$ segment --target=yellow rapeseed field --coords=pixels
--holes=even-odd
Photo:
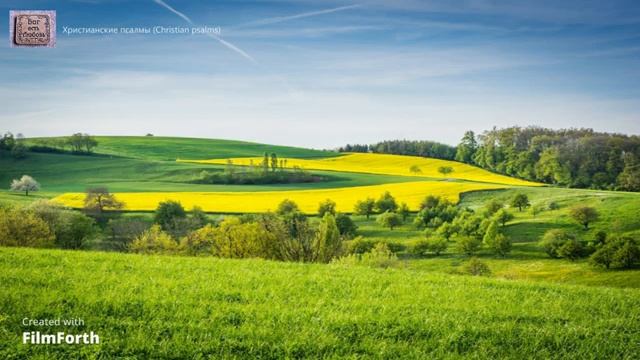
[[[229,213],[265,212],[275,210],[280,202],[286,198],[295,201],[303,212],[309,214],[316,213],[319,203],[327,198],[336,202],[338,211],[345,212],[352,212],[356,202],[369,197],[378,198],[383,192],[388,191],[400,202],[406,202],[412,210],[417,210],[420,202],[425,196],[430,195],[445,197],[454,202],[458,202],[460,193],[477,190],[497,189],[505,187],[497,185],[460,182],[436,181],[420,181],[412,182],[343,188],[308,190],[253,192],[159,192],[137,193],[116,193],[116,198],[124,202],[126,210],[150,211],[155,210],[159,202],[166,200],[179,200],[186,209],[199,206],[208,212]],[[70,207],[78,208],[83,207],[84,193],[66,193],[53,199],[58,202]]]
[[[291,168],[295,166],[308,170],[321,170],[407,176],[456,179],[517,186],[543,186],[541,184],[513,178],[493,173],[477,167],[457,162],[423,157],[382,154],[359,153],[349,153],[342,156],[319,159],[306,159],[286,158],[286,167]],[[234,165],[258,165],[264,160],[260,157],[248,158],[215,159],[207,160],[179,160],[177,161],[213,164],[226,164],[230,159]],[[453,169],[451,173],[444,175],[438,171],[440,167],[449,167]]]

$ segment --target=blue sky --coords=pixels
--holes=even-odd
[[[239,139],[328,149],[346,143],[369,143],[393,138],[428,139],[455,144],[466,129],[481,131],[496,126],[592,127],[596,130],[640,134],[640,4],[636,1],[501,1],[479,0],[457,1],[374,0],[354,1],[280,1],[92,0],[60,1],[6,0],[0,3],[2,36],[8,39],[8,11],[12,9],[51,9],[57,11],[58,46],[54,49],[10,49],[8,40],[0,42],[0,129],[32,136],[63,135],[78,131],[100,134],[142,135],[147,134]],[[64,35],[63,27],[104,27],[191,26],[179,13],[195,24],[222,28],[221,38],[198,35]]]

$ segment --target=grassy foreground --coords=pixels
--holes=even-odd
[[[2,359],[41,358],[109,358],[114,357],[145,358],[345,358],[426,358],[441,357],[510,358],[634,358],[640,351],[640,290],[556,285],[478,278],[399,269],[388,270],[330,265],[311,265],[250,260],[124,255],[125,254],[0,248],[0,350]],[[71,333],[96,332],[101,336],[101,345],[21,345],[22,331],[65,332]],[[53,318],[83,318],[85,326],[48,328],[22,327],[21,322],[25,316],[32,319]]]

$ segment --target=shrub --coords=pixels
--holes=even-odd
[[[382,226],[385,227],[390,228],[390,230],[392,230],[396,227],[401,225],[402,221],[401,217],[397,214],[392,212],[387,211],[377,217],[376,222]]]
[[[472,255],[478,251],[481,246],[481,241],[475,237],[471,236],[459,236],[456,242],[456,247],[457,251],[463,254],[470,255],[468,256]]]
[[[560,257],[569,259],[573,261],[579,258],[583,255],[584,249],[581,243],[577,239],[573,238],[571,239],[567,239],[557,250],[557,255]]]
[[[580,241],[572,234],[560,229],[552,229],[545,233],[539,243],[539,244],[551,258],[566,258],[574,260],[584,255],[584,247]]]
[[[547,208],[551,211],[560,209],[560,205],[555,201],[552,201],[548,203]]]
[[[55,234],[55,243],[56,247],[68,249],[80,249],[96,232],[95,223],[93,219],[79,212],[69,210],[49,201],[38,201],[33,203],[29,206],[29,210],[34,212],[39,218],[46,222],[50,229]]]
[[[180,240],[179,248],[181,252],[187,255],[218,255],[218,252],[216,244],[216,240],[218,240],[218,230],[210,224],[209,224],[197,230],[190,232]]]
[[[335,220],[341,235],[347,238],[351,238],[355,236],[357,229],[357,225],[353,221],[348,215],[342,213],[338,213],[335,218]]]
[[[406,245],[405,245],[401,243],[384,241],[385,244],[390,251],[394,253],[398,253],[406,250]],[[381,242],[383,241],[378,241]]]
[[[337,259],[334,263],[341,265],[353,266],[354,265],[382,268],[397,267],[400,263],[396,255],[389,249],[385,243],[380,242],[376,244],[374,248],[368,252],[361,255],[353,254]]]
[[[176,242],[172,239],[170,235],[164,232],[159,225],[153,225],[152,227],[144,232],[131,243],[130,248],[131,251],[137,253],[151,254],[168,253],[175,253],[178,247]]]
[[[463,274],[471,275],[476,276],[487,276],[491,275],[491,271],[488,265],[474,257],[473,257],[462,266],[461,270]]]
[[[432,238],[427,240],[429,251],[431,251],[434,255],[438,256],[439,255],[446,250],[448,246],[448,242],[445,238],[439,237],[434,237]]]
[[[427,254],[430,250],[430,244],[428,240],[421,240],[417,242],[411,247],[411,253],[415,255],[422,256]]]
[[[377,243],[376,241],[366,239],[360,236],[351,241],[346,244],[347,254],[363,254],[370,251],[374,248]]]
[[[6,209],[0,208],[0,246],[16,246],[25,247],[48,248],[54,246],[55,236],[45,221],[38,217],[34,212],[21,209]]]
[[[640,246],[636,240],[627,236],[623,236],[611,240],[602,246],[591,255],[590,260],[591,263],[596,266],[602,266],[608,269],[611,267],[618,268],[632,268],[640,259]]]

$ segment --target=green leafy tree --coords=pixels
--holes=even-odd
[[[355,236],[357,231],[357,225],[353,221],[348,215],[342,213],[338,213],[335,217],[336,224],[338,228],[341,235],[348,238],[351,238]]]
[[[192,220],[194,227],[198,228],[202,227],[208,223],[208,219],[206,214],[201,207],[197,206],[193,206],[193,207],[190,212],[190,219]]]
[[[300,211],[298,205],[293,201],[288,199],[284,199],[278,206],[276,212],[279,215],[284,215],[292,213],[296,213]]]
[[[376,201],[375,207],[380,213],[384,213],[388,211],[393,212],[397,210],[398,206],[396,201],[394,197],[387,191],[382,194],[380,198]]]
[[[504,205],[503,203],[495,199],[493,199],[485,205],[485,211],[489,217],[493,215],[502,209],[503,209]]]
[[[339,255],[342,248],[342,239],[334,217],[331,213],[325,213],[320,223],[316,239],[316,258],[318,262],[328,263],[335,257]]]
[[[436,233],[443,238],[448,241],[455,234],[456,230],[454,226],[449,222],[444,222],[441,226],[437,228]]]
[[[579,240],[573,235],[562,229],[553,229],[546,232],[540,240],[539,244],[551,258],[567,258],[572,260],[576,259],[584,254],[584,248]]]
[[[370,215],[374,213],[375,205],[375,200],[372,198],[368,198],[366,199],[357,201],[354,207],[354,213],[357,215],[365,215],[368,220],[370,216]]]
[[[575,206],[570,211],[570,216],[577,222],[583,226],[585,230],[588,230],[590,224],[598,220],[599,214],[595,208],[586,206]]]
[[[590,263],[595,266],[601,266],[609,269],[614,260],[614,258],[617,248],[611,243],[603,246],[599,248],[593,253],[589,259]]]
[[[154,222],[160,225],[161,229],[165,231],[171,231],[176,230],[177,226],[177,222],[181,220],[186,219],[187,215],[185,210],[180,202],[172,200],[167,200],[159,203],[154,215]]]
[[[403,202],[404,203],[401,203],[398,209],[398,213],[402,218],[402,220],[403,222],[407,220],[407,219],[410,214],[410,210],[407,204]]]
[[[480,249],[482,242],[481,240],[473,236],[459,236],[456,241],[456,250],[460,253],[470,256],[476,253]]]
[[[274,173],[278,168],[278,161],[277,154],[275,153],[271,153],[270,162],[271,160],[271,169]]]
[[[328,213],[335,216],[336,212],[336,203],[330,199],[326,199],[319,204],[318,211],[318,216],[320,217],[324,217],[324,215]]]
[[[616,249],[613,258],[613,262],[614,266],[622,268],[630,268],[640,261],[640,246],[636,240],[630,237],[626,236],[618,239],[611,244]]]
[[[413,174],[418,174],[422,173],[422,171],[419,166],[414,164],[410,166],[409,171]]]
[[[396,213],[388,211],[387,211],[382,214],[378,215],[376,222],[381,225],[381,226],[386,227],[392,230],[396,227],[401,225],[402,224],[402,220],[400,216]]]
[[[12,182],[10,187],[11,191],[24,191],[26,196],[28,196],[30,191],[32,192],[39,191],[40,187],[39,183],[29,175],[23,175],[19,180],[15,178]]]
[[[500,209],[494,216],[495,219],[503,226],[504,226],[510,221],[514,219],[514,216],[510,212],[505,209]]]
[[[530,202],[528,197],[527,195],[522,193],[518,193],[512,198],[511,202],[511,206],[514,207],[518,208],[521,213],[524,207],[525,208],[526,208],[530,206]]]
[[[17,142],[13,147],[11,150],[11,156],[15,159],[19,159],[17,160],[23,159],[27,157],[27,147],[21,142]]]
[[[483,242],[496,254],[503,257],[511,251],[512,245],[510,239],[503,235],[499,233],[498,222],[494,219],[489,225],[487,229],[483,238]]]
[[[455,158],[455,160],[466,163],[472,163],[475,154],[478,148],[478,143],[477,143],[475,135],[473,131],[466,131],[461,141],[457,147]]]

